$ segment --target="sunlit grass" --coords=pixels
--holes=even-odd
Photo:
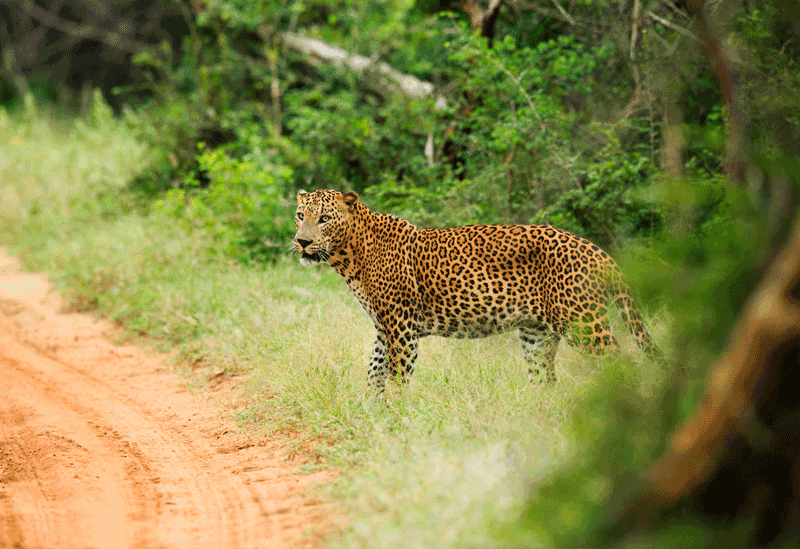
[[[375,331],[340,278],[327,267],[303,268],[291,257],[270,266],[245,266],[218,253],[203,232],[182,227],[167,216],[136,210],[120,190],[147,163],[148,153],[125,125],[96,112],[94,123],[49,120],[32,112],[12,117],[0,110],[0,145],[10,153],[0,156],[0,239],[24,257],[30,268],[47,270],[77,309],[95,310],[120,322],[130,334],[176,349],[189,376],[201,379],[207,369],[238,377],[250,393],[249,406],[236,412],[246,428],[294,432],[296,443],[343,473],[329,493],[347,516],[348,526],[329,540],[330,545],[345,547],[474,547],[490,542],[494,531],[517,518],[530,484],[570,456],[573,445],[570,426],[582,395],[597,377],[605,361],[585,357],[562,343],[556,363],[558,381],[551,385],[530,384],[517,340],[511,333],[482,340],[422,339],[417,371],[407,388],[390,384],[384,398],[378,399],[366,391],[366,368]],[[622,365],[644,395],[656,387],[664,373],[635,350],[629,336],[616,317],[614,327],[623,346]],[[666,341],[667,314],[659,312],[649,325],[656,341]]]
[[[102,198],[110,192],[125,187],[134,175],[140,172],[147,162],[147,148],[136,140],[132,131],[123,123],[113,119],[107,106],[98,102],[92,114],[93,123],[59,118],[51,112],[39,113],[32,102],[28,101],[24,109],[13,116],[0,108],[0,217],[3,231],[27,230],[40,224],[65,219],[95,221],[109,208]]]

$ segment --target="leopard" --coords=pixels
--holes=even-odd
[[[327,263],[344,281],[375,327],[375,337],[368,368],[367,384],[382,393],[390,376],[402,384],[409,381],[415,369],[420,338],[431,335],[458,338],[480,338],[516,329],[531,382],[556,382],[555,357],[561,339],[593,356],[620,349],[611,329],[607,311],[613,302],[638,347],[651,359],[663,364],[665,357],[645,327],[630,291],[615,260],[591,241],[553,226],[539,224],[473,225],[445,228],[420,228],[398,216],[373,212],[362,203],[357,193],[323,189],[311,192],[298,191],[293,246],[303,266]]]

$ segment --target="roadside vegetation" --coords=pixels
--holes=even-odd
[[[0,77],[0,243],[23,258],[28,268],[48,272],[75,310],[95,311],[117,321],[130,337],[176,352],[176,365],[191,384],[229,375],[248,389],[247,405],[234,410],[243,428],[284,433],[293,449],[308,456],[308,467],[336,467],[342,474],[325,493],[345,515],[344,528],[325,541],[332,547],[432,547],[615,546],[609,525],[648,465],[667,446],[669,433],[690,416],[703,392],[703,380],[785,228],[774,206],[777,196],[794,212],[800,114],[797,30],[784,22],[792,3],[779,0],[719,12],[738,57],[752,148],[747,186],[731,186],[730,143],[736,121],[705,60],[691,3],[651,2],[634,18],[632,3],[560,2],[507,3],[488,32],[471,24],[470,2],[390,1],[210,2],[178,4],[151,16],[183,20],[178,36],[139,50],[130,60],[140,81],[88,92],[66,92],[26,67]],[[366,366],[375,333],[339,276],[325,266],[304,269],[289,252],[296,190],[326,187],[358,191],[368,206],[430,227],[481,222],[552,223],[594,240],[619,260],[654,338],[681,368],[658,367],[640,354],[616,315],[613,319],[623,356],[597,359],[560,346],[556,385],[531,385],[514,334],[470,341],[424,338],[418,371],[405,391],[390,384],[384,401],[365,393]],[[436,84],[436,93],[420,101],[363,77],[285,46],[285,31],[320,39],[349,51],[385,61],[399,71]],[[700,523],[658,532],[641,543],[677,547],[688,539],[697,547],[737,541]]]

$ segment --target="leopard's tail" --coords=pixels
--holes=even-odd
[[[611,293],[613,300],[616,304],[623,321],[634,338],[638,347],[651,359],[661,364],[666,364],[666,358],[664,354],[655,342],[647,330],[639,312],[631,295],[630,287],[622,280],[621,274],[617,273],[611,285]]]

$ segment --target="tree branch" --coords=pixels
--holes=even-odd
[[[638,35],[638,31],[641,24],[640,7],[640,0],[634,0],[633,12],[631,28],[631,33],[629,57],[632,62],[635,58],[635,48]],[[637,79],[637,85],[638,83],[638,77]]]
[[[576,23],[574,19],[570,16],[557,0],[552,0],[552,2],[555,6],[558,11],[570,25],[575,25]]]
[[[543,8],[538,5],[520,0],[514,0],[513,2],[518,8],[526,10],[534,11],[546,17],[562,21],[575,26],[582,27],[586,27],[587,25],[577,20],[571,16],[565,11],[562,14],[560,11]]]
[[[661,2],[667,6],[676,13],[684,17],[684,18],[688,18],[689,16],[686,12],[677,7],[674,3],[669,0],[661,0]]]
[[[62,19],[56,15],[40,7],[32,0],[17,0],[17,4],[26,14],[44,25],[78,38],[89,39],[96,39],[116,49],[133,53],[139,53],[152,50],[152,45],[137,41],[117,31],[102,28],[88,24],[80,24]]]
[[[743,436],[753,443],[769,444],[771,436],[767,427],[761,424],[756,413],[760,404],[757,400],[768,397],[763,390],[768,384],[764,378],[777,372],[781,368],[796,368],[797,364],[775,364],[781,355],[778,351],[789,346],[800,347],[800,301],[797,294],[800,284],[800,220],[784,247],[774,259],[761,283],[752,296],[731,336],[729,345],[722,358],[708,375],[704,399],[696,414],[673,435],[667,451],[651,468],[647,475],[646,502],[631,506],[646,514],[654,511],[654,507],[674,503],[692,489],[699,486],[716,468],[723,448],[736,436]]]
[[[490,4],[485,11],[481,6],[479,0],[461,0],[462,7],[467,14],[470,21],[472,31],[480,31],[482,37],[486,37],[491,42],[494,36],[494,26],[501,5],[504,0],[490,0]]]
[[[668,20],[658,16],[651,11],[646,11],[647,16],[662,25],[683,35],[688,37],[696,42],[700,42],[699,38],[689,31],[688,30],[673,23]]]
[[[738,84],[738,74],[726,51],[723,43],[709,21],[717,19],[710,17],[709,8],[704,0],[689,0],[690,4],[694,7],[698,14],[697,18],[706,55],[716,74],[724,101],[728,109],[729,120],[728,143],[728,157],[726,163],[726,173],[731,180],[740,185],[745,185],[745,171],[747,163],[747,153],[748,143],[742,93]]]
[[[446,107],[447,101],[442,95],[436,95],[433,84],[421,80],[413,76],[401,73],[386,63],[382,62],[377,62],[367,57],[352,53],[317,39],[303,37],[293,33],[282,33],[281,38],[285,45],[291,49],[309,57],[317,62],[323,61],[331,63],[340,68],[347,68],[361,75],[365,75],[371,78],[370,84],[379,91],[387,91],[393,93],[399,93],[418,100],[433,98],[435,108],[442,109]]]

